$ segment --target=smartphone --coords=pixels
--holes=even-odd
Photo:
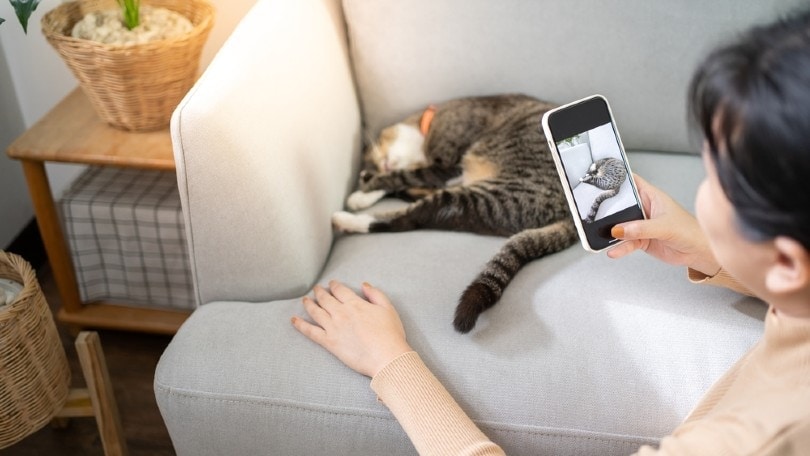
[[[645,218],[645,214],[615,122],[607,100],[602,95],[594,95],[545,112],[542,118],[542,128],[548,141],[583,247],[590,252],[599,252],[619,243],[610,233],[612,227],[618,223]]]

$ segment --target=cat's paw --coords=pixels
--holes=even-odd
[[[334,213],[332,217],[332,225],[339,231],[349,233],[368,233],[370,225],[376,220],[372,215],[366,214],[355,214],[343,211],[339,211]]]
[[[361,176],[358,185],[359,190],[368,193],[377,191],[382,188],[386,188],[385,178],[382,176],[390,176],[386,173],[378,173],[372,174],[370,173],[364,176]]]
[[[367,192],[359,190],[351,194],[348,198],[346,203],[348,208],[353,211],[361,210],[370,207],[384,197],[387,193],[383,190],[375,190]]]
[[[377,173],[369,170],[362,170],[359,176],[360,178],[359,182],[362,184],[368,183],[376,174]]]

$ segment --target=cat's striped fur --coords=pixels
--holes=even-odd
[[[359,190],[350,196],[347,205],[352,210],[364,209],[389,193],[412,197],[415,201],[403,209],[383,214],[356,214],[341,212],[334,214],[333,223],[340,230],[350,232],[377,232],[434,229],[465,231],[488,235],[511,236],[462,295],[456,311],[454,326],[459,332],[468,332],[473,328],[480,314],[497,303],[506,287],[521,268],[530,261],[561,250],[576,242],[577,236],[557,172],[540,127],[541,114],[554,106],[522,94],[455,99],[437,106],[434,119],[426,136],[422,137],[418,127],[421,112],[381,132],[378,142],[367,149]]]
[[[587,223],[592,223],[595,219],[597,212],[603,201],[617,195],[621,186],[625,181],[627,177],[627,171],[623,162],[619,159],[610,157],[598,160],[590,166],[588,171],[580,180],[580,182],[591,184],[604,191],[595,198],[588,215],[584,220]]]

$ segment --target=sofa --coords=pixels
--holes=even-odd
[[[656,442],[680,423],[706,390],[760,337],[766,305],[722,288],[689,283],[684,268],[669,266],[639,252],[619,260],[585,252],[579,244],[528,264],[514,279],[497,305],[483,314],[472,332],[462,335],[452,328],[453,313],[460,294],[506,238],[438,231],[345,235],[333,232],[330,221],[357,185],[363,145],[384,127],[433,103],[462,96],[521,92],[560,104],[598,92],[610,100],[633,170],[690,209],[703,174],[697,139],[686,121],[686,88],[693,70],[705,52],[753,24],[772,19],[801,1],[717,1],[578,0],[258,0],[173,115],[171,128],[197,308],[174,336],[157,365],[153,384],[158,405],[178,455],[410,455],[416,452],[395,419],[369,388],[369,381],[296,332],[289,318],[304,314],[300,299],[314,286],[335,278],[356,289],[364,280],[384,290],[400,312],[409,342],[483,432],[511,455],[621,455]],[[388,198],[367,210],[374,211],[404,203]]]

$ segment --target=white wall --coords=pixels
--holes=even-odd
[[[0,249],[6,246],[30,219],[32,214],[30,203],[26,197],[24,180],[18,164],[9,159],[5,154],[1,152],[0,157]],[[25,129],[17,98],[12,85],[6,82],[11,80],[5,56],[0,49],[0,147],[8,144]]]
[[[7,20],[0,28],[0,148],[3,152],[0,158],[0,249],[8,245],[30,219],[33,212],[19,163],[6,157],[4,152],[9,144],[26,129],[30,127],[54,106],[61,99],[77,86],[77,81],[41,33],[39,24],[43,14],[60,4],[60,0],[43,0],[29,21],[29,32],[27,36],[23,33],[7,0],[0,0],[0,16]],[[241,18],[256,0],[210,0],[216,10],[215,24],[203,52],[201,65],[205,67]],[[85,167],[74,165],[49,164],[47,168],[53,192],[58,197]]]

